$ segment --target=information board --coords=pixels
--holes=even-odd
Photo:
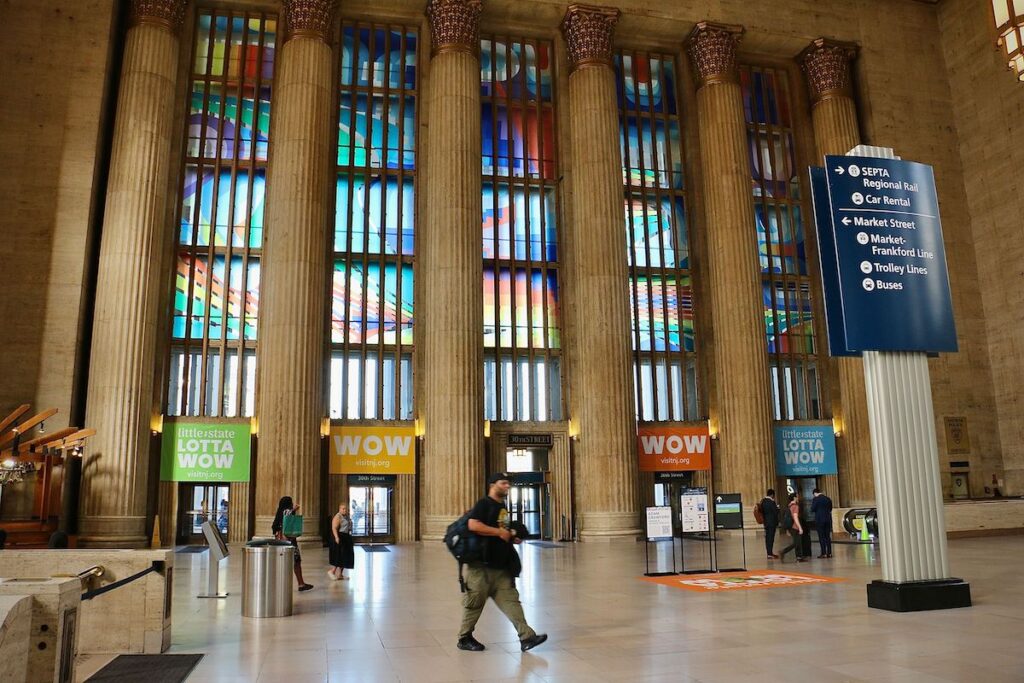
[[[826,155],[825,174],[831,211],[831,223],[846,350],[948,352],[957,351],[956,333],[933,172],[929,165],[893,159]],[[825,276],[822,283],[828,288],[830,278]],[[823,270],[834,265],[822,261]]]
[[[724,493],[715,495],[715,529],[743,529],[741,494],[737,493]]]
[[[681,524],[683,533],[700,532],[706,532],[710,530],[709,521],[707,489],[702,487],[684,489],[681,493]]]
[[[653,506],[646,508],[646,532],[648,540],[655,540],[673,538],[672,511],[670,506]]]
[[[162,435],[161,454],[161,480],[181,482],[247,482],[250,478],[251,444],[249,420],[241,423],[210,423],[176,422],[166,425]]]

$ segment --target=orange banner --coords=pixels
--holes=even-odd
[[[655,577],[641,577],[644,581],[693,591],[719,593],[747,589],[756,589],[842,582],[846,579],[791,572],[762,570],[758,571],[736,572],[698,575]]]
[[[656,472],[707,470],[711,469],[711,456],[710,435],[707,427],[652,427],[640,426],[638,430],[639,471]]]

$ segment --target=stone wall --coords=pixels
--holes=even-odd
[[[1024,207],[1020,173],[1024,155],[1017,133],[1024,133],[1024,86],[1007,67],[1001,48],[996,47],[989,3],[972,0],[945,0],[939,5],[938,18],[941,34],[944,63],[951,91],[962,95],[953,99],[953,116],[947,125],[955,126],[962,165],[972,243],[976,257],[979,295],[972,303],[985,327],[994,393],[993,428],[997,429],[1002,450],[1006,495],[1024,495],[1024,403],[1021,386],[1024,370]],[[985,485],[992,485],[989,473],[983,471]]]
[[[113,0],[6,0],[0,4],[2,87],[0,102],[0,278],[0,320],[4,320],[4,338],[0,346],[0,414],[28,401],[39,410],[55,406],[60,412],[46,426],[58,427],[68,425],[74,386],[79,374],[75,356],[80,344],[90,229],[96,203],[103,204],[95,189],[102,159],[100,144],[103,132],[105,87],[110,64],[111,30],[115,15]]]

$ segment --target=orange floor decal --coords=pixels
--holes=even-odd
[[[640,577],[645,581],[700,592],[727,592],[738,589],[753,589],[841,582],[846,579],[835,577],[830,577],[799,573],[768,570],[656,577]]]

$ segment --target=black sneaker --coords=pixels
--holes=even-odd
[[[298,591],[303,592],[308,591],[313,589],[315,587],[312,585],[307,583],[302,585],[298,587]]]
[[[548,637],[547,634],[537,634],[521,641],[521,651],[526,652],[538,646],[546,641]]]
[[[469,651],[482,651],[486,649],[484,645],[476,640],[472,635],[468,635],[459,638],[457,645],[458,649]]]

